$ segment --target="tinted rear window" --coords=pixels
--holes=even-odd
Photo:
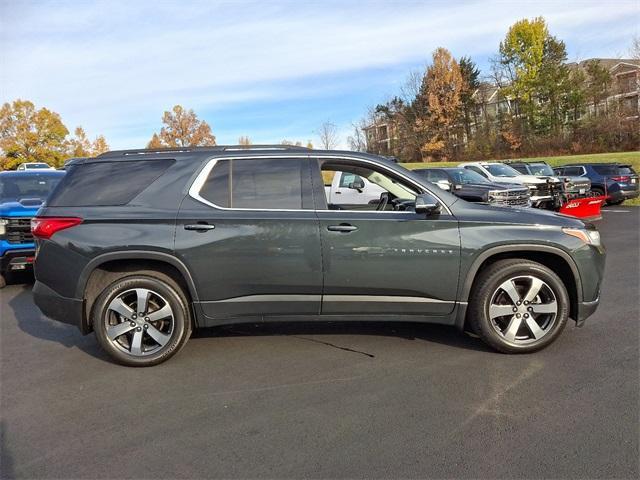
[[[617,167],[608,165],[599,165],[597,166],[593,166],[593,168],[598,174],[603,175],[615,175],[617,171]]]
[[[48,202],[49,206],[113,206],[127,204],[166,171],[175,161],[170,159],[151,160],[108,162],[109,161],[75,165],[69,167],[68,173],[55,190]]]

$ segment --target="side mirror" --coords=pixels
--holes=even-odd
[[[451,183],[447,180],[443,180],[445,179],[441,180],[436,181],[436,185],[440,188],[444,190],[449,191],[451,190]]]
[[[361,179],[356,179],[356,180],[348,185],[348,188],[360,191],[364,189],[365,187],[364,181]]]
[[[423,213],[428,216],[432,215],[439,214],[441,210],[441,204],[436,198],[431,195],[427,194],[421,194],[416,196],[415,205],[415,213]]]

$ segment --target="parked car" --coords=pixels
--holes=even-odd
[[[488,203],[495,206],[522,207],[527,207],[531,205],[529,189],[525,186],[518,184],[495,183],[491,182],[481,175],[471,170],[462,168],[427,168],[413,170],[414,172],[423,176],[428,180],[444,190],[451,192],[456,196],[468,201]]]
[[[579,198],[587,196],[591,190],[591,181],[586,177],[560,174],[554,171],[550,165],[543,161],[511,161],[506,163],[516,170],[524,174],[548,177],[556,177],[564,182],[564,192],[567,200],[570,199]]]
[[[22,163],[17,167],[17,171],[34,170],[55,170],[55,168],[46,163],[42,162],[30,162],[28,163]]]
[[[640,195],[638,175],[631,165],[616,163],[584,163],[580,164],[570,164],[560,167],[555,168],[554,171],[559,175],[565,175],[585,177],[591,181],[591,193],[598,196],[605,195],[609,197],[607,203],[614,205],[620,204],[626,200],[636,198]]]
[[[31,219],[36,213],[49,194],[64,175],[64,172],[44,170],[36,171],[6,171],[0,172],[0,289],[6,285],[6,280],[11,272],[24,270],[32,268],[35,247],[30,228]]]
[[[118,151],[71,163],[64,178],[31,225],[38,244],[33,291],[35,302],[46,316],[75,325],[85,334],[94,331],[101,346],[117,361],[127,365],[148,366],[164,361],[182,348],[194,328],[246,322],[316,320],[410,321],[446,324],[476,332],[487,344],[502,352],[533,352],[554,342],[570,317],[580,325],[597,309],[606,254],[595,226],[547,211],[501,208],[466,202],[426,181],[423,177],[381,157],[360,153],[275,146],[267,148],[209,147],[159,151]],[[327,202],[322,173],[350,172],[386,190],[378,202],[353,210],[338,197]]]
[[[563,201],[564,187],[563,182],[555,177],[530,175],[521,173],[510,166],[497,162],[467,162],[458,166],[477,172],[492,182],[499,183],[507,183],[511,184],[515,183],[526,185],[530,190],[532,206],[539,208],[555,209],[559,208]]]
[[[327,198],[327,202],[331,205],[346,205],[352,208],[379,202],[382,194],[387,191],[374,183],[353,173],[345,172],[335,172],[330,185],[324,187]]]

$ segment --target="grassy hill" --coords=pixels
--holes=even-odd
[[[566,164],[582,162],[601,163],[613,162],[626,163],[632,165],[635,171],[640,173],[640,151],[634,151],[632,152],[626,152],[562,156],[527,158],[523,160],[529,161],[538,161],[543,160],[553,166],[558,166]],[[435,162],[433,163],[404,163],[403,166],[410,169],[420,168],[457,166],[460,162]],[[640,206],[640,199],[635,199],[632,201],[626,201],[623,205],[635,205]]]

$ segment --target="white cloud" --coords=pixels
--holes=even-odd
[[[519,18],[544,15],[553,31],[569,42],[590,44],[581,51],[599,51],[594,32],[606,32],[605,25],[616,24],[618,38],[621,30],[630,32],[640,18],[636,2],[620,2],[613,8],[601,3],[519,3],[494,0],[489,2],[456,3],[390,2],[335,3],[271,2],[177,2],[16,3],[2,3],[3,29],[0,35],[1,46],[0,101],[26,97],[60,112],[69,125],[84,124],[90,131],[116,134],[113,144],[144,136],[139,130],[153,131],[162,110],[178,102],[198,110],[227,105],[245,105],[258,101],[310,98],[328,94],[332,86],[309,88],[308,80],[324,76],[349,78],[349,73],[424,61],[435,47],[445,45],[457,55],[487,55],[494,51],[509,25]],[[342,88],[367,88],[342,81]],[[125,126],[138,132],[127,135]]]

